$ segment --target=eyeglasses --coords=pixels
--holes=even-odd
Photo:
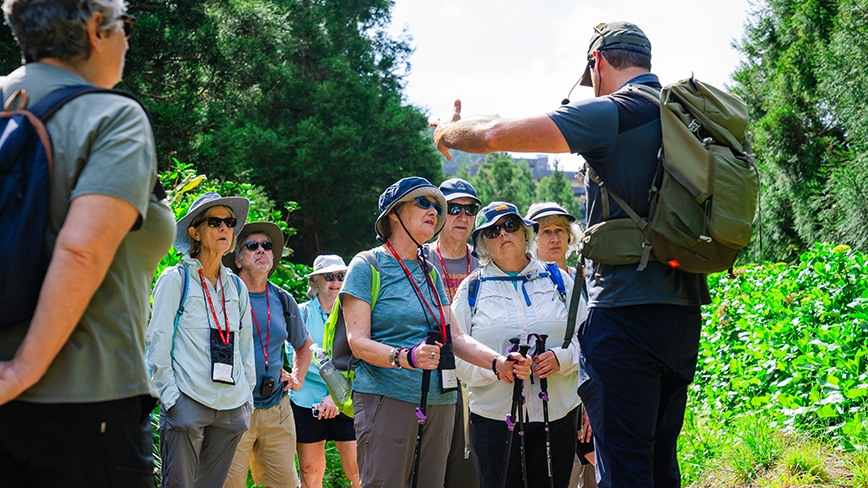
[[[260,242],[254,241],[250,241],[243,245],[249,252],[254,252],[260,247],[265,251],[271,251],[273,247],[273,243],[266,241]]]
[[[450,215],[459,215],[462,209],[464,209],[466,215],[471,217],[476,215],[478,211],[479,207],[477,204],[466,204],[448,203],[447,213]]]
[[[436,212],[438,217],[442,216],[443,211],[442,207],[438,204],[433,202],[429,199],[423,196],[419,196],[414,198],[414,199],[419,206],[424,209],[428,209],[433,206]]]
[[[123,14],[118,18],[124,22],[123,27],[125,38],[128,41],[131,37],[133,32],[133,28],[136,22],[136,18],[129,15]]]
[[[520,221],[513,219],[509,219],[502,223],[491,226],[486,228],[481,231],[484,236],[489,239],[495,239],[500,235],[501,229],[506,230],[507,233],[516,233],[521,227]]]
[[[343,282],[345,277],[345,273],[341,272],[339,273],[330,273],[324,274],[322,275],[325,280],[325,281],[330,282],[337,280],[336,279],[341,282]]]
[[[207,217],[196,222],[191,226],[196,227],[207,221],[209,227],[213,228],[217,228],[222,224],[220,223],[225,223],[228,228],[234,228],[237,223],[237,219],[233,217],[222,218],[214,217]]]

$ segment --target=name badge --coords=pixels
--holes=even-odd
[[[235,381],[233,377],[234,342],[235,332],[230,333],[228,343],[224,343],[220,336],[219,331],[215,329],[210,329],[210,341],[212,372],[212,381],[225,384],[234,385]]]

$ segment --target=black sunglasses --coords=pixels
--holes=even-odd
[[[136,22],[136,18],[129,15],[123,14],[118,18],[124,22],[123,27],[125,38],[128,41],[131,37],[133,32],[133,28]]]
[[[466,215],[471,217],[476,215],[478,211],[479,207],[477,204],[466,204],[448,203],[447,213],[454,216],[460,214],[462,209],[464,209]]]
[[[273,247],[273,243],[266,241],[260,242],[254,241],[250,241],[243,245],[249,252],[255,252],[260,246],[265,251],[270,251]]]
[[[481,230],[481,232],[487,239],[496,239],[500,234],[502,229],[506,230],[507,233],[516,233],[521,227],[521,223],[515,219],[509,219],[502,223],[491,226]]]
[[[438,217],[442,216],[443,211],[442,207],[438,204],[433,202],[429,199],[423,196],[419,196],[414,198],[419,206],[424,209],[428,209],[433,206],[436,212]]]
[[[217,228],[222,224],[220,223],[225,223],[228,228],[234,228],[237,223],[237,219],[233,217],[222,218],[212,217],[207,217],[196,222],[191,226],[197,227],[203,223],[203,222],[207,222],[209,227],[213,228]]]
[[[344,281],[345,273],[341,272],[338,273],[330,273],[324,274],[322,275],[325,280],[325,281],[330,282],[335,281],[336,278],[339,282],[343,282]]]

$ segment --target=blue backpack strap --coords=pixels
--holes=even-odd
[[[468,281],[468,302],[471,309],[472,313],[476,311],[476,301],[478,296],[480,276],[481,272],[481,268],[476,268],[478,269],[472,271],[470,275],[466,278]]]
[[[188,292],[189,278],[189,273],[183,263],[178,263],[177,268],[183,280],[182,294],[177,312],[174,319],[173,330],[172,343],[170,357],[173,358],[174,348],[174,340],[179,320],[185,309],[185,304]]]
[[[555,286],[562,302],[566,302],[566,290],[562,275],[557,264],[553,262],[542,262],[549,274],[549,277]]]

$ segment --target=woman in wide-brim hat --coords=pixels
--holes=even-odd
[[[252,391],[256,382],[249,295],[245,285],[221,263],[223,256],[234,251],[237,232],[242,230],[247,217],[250,202],[244,197],[223,197],[213,191],[200,196],[178,222],[175,246],[184,255],[178,266],[166,269],[158,279],[153,292],[153,312],[148,331],[148,359],[160,397],[160,447],[163,460],[162,477],[164,486],[223,486],[237,445],[248,426],[252,408]]]
[[[303,486],[321,486],[326,467],[325,444],[328,440],[334,442],[340,456],[342,467],[353,488],[360,488],[356,448],[356,440],[352,419],[339,411],[314,361],[312,361],[302,386],[292,397],[292,406],[296,426],[298,459]],[[336,255],[319,255],[314,261],[313,271],[305,276],[309,279],[308,296],[311,300],[299,306],[308,331],[314,343],[324,349],[325,337],[325,325],[334,307],[343,284],[347,267],[343,259]]]
[[[548,486],[547,453],[551,457],[553,486],[565,488],[569,482],[575,448],[579,399],[577,395],[579,344],[575,334],[567,341],[568,347],[562,347],[566,335],[568,311],[573,283],[568,274],[554,266],[547,267],[529,253],[538,223],[522,218],[514,205],[506,202],[492,202],[478,213],[472,239],[481,264],[473,293],[474,305],[469,302],[470,280],[465,280],[458,288],[452,306],[457,325],[476,340],[495,350],[510,348],[510,338],[519,338],[521,343],[530,344],[535,375],[547,382],[547,396],[542,395],[541,381],[525,381],[523,387],[525,421],[522,449],[517,446],[517,435],[510,451],[506,486],[518,487],[522,484],[521,455],[525,458],[528,477],[537,486]],[[514,388],[500,381],[486,369],[458,360],[458,376],[467,383],[473,444],[478,460],[481,488],[500,487],[503,476],[505,452],[509,431],[504,419],[510,414]],[[579,324],[588,313],[584,299],[579,305]],[[544,417],[544,406],[548,411],[548,425]],[[551,442],[547,451],[547,432]]]
[[[361,483],[367,487],[397,487],[410,485],[413,474],[415,443],[419,420],[416,414],[423,387],[427,392],[427,405],[417,478],[419,487],[443,487],[447,457],[452,437],[456,392],[448,389],[454,376],[454,366],[450,369],[450,345],[456,355],[509,381],[513,379],[513,369],[520,378],[529,375],[530,361],[522,359],[517,364],[507,360],[505,356],[476,342],[456,327],[441,280],[431,264],[417,255],[422,244],[435,236],[445,224],[446,201],[439,189],[423,178],[411,177],[396,182],[381,195],[379,202],[380,214],[375,225],[378,240],[384,245],[365,252],[377,262],[377,273],[361,254],[350,262],[340,299],[346,323],[348,341],[357,360],[353,385],[354,428],[357,436]],[[438,330],[446,339],[431,345],[425,343],[428,332]],[[375,306],[371,308],[373,279],[379,279],[380,286]],[[431,370],[430,385],[422,385],[423,370]],[[441,367],[441,350],[444,360]]]

